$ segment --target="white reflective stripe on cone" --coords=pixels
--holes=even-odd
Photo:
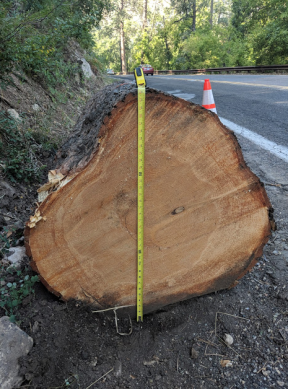
[[[207,109],[208,109],[213,112],[217,114],[216,106],[215,103],[212,91],[212,89],[208,90],[204,90],[203,92],[203,95],[202,106]]]
[[[209,90],[204,90],[203,92],[203,96],[202,105],[208,105],[215,104],[212,91],[211,89]]]

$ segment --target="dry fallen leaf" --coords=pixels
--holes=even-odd
[[[224,367],[231,367],[232,365],[232,361],[230,360],[223,360],[223,358],[220,362],[221,366]]]

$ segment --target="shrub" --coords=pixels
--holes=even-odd
[[[22,302],[24,298],[28,296],[32,293],[34,293],[34,287],[35,283],[39,281],[39,277],[36,275],[32,276],[28,274],[28,270],[27,268],[23,271],[10,267],[8,269],[4,269],[3,266],[0,270],[0,297],[1,295],[0,303],[0,307],[4,310],[6,315],[9,316],[11,321],[15,323],[16,319],[17,311]],[[13,281],[4,281],[10,276],[8,275],[13,275]]]
[[[102,16],[103,10],[108,8],[108,0],[73,0],[69,2],[61,0],[24,0],[16,2],[11,0],[4,0],[0,6],[0,78],[5,79],[5,75],[10,72],[13,67],[23,70],[33,76],[42,77],[46,84],[54,86],[65,83],[68,77],[77,70],[77,65],[65,62],[64,57],[65,46],[70,39],[75,39],[85,48],[93,47],[93,42],[91,30],[98,24]]]
[[[23,181],[27,183],[35,180],[39,180],[41,174],[41,170],[45,166],[41,166],[36,157],[34,150],[37,145],[31,133],[27,130],[25,131],[18,128],[18,124],[16,120],[10,117],[7,113],[2,111],[0,114],[0,151],[3,159],[0,162],[6,177],[7,177],[12,181]]]

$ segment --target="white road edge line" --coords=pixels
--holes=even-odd
[[[256,133],[244,127],[238,125],[224,118],[219,117],[220,121],[226,126],[234,132],[244,137],[249,140],[255,144],[268,151],[279,158],[288,163],[288,148],[284,146],[275,143]]]
[[[266,150],[277,157],[288,163],[288,148],[282,145],[280,145],[274,142],[269,140],[262,136],[244,127],[240,126],[233,122],[219,116],[220,121],[226,126],[234,132],[240,135],[249,140],[260,147]],[[187,100],[186,93],[179,94],[180,90],[175,90],[167,92],[176,96],[181,97]]]

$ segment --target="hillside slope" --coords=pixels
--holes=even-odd
[[[67,137],[87,100],[108,81],[96,67],[92,65],[93,71],[84,57],[86,53],[74,42],[67,49],[66,60],[77,65],[77,70],[65,84],[56,88],[48,87],[42,79],[33,78],[23,72],[14,71],[9,74],[9,83],[1,87],[0,92],[0,227],[2,245],[9,246],[17,229],[24,226],[34,208],[39,183],[47,180],[47,172],[53,165],[53,157],[58,147]],[[7,239],[7,232],[13,232]]]

